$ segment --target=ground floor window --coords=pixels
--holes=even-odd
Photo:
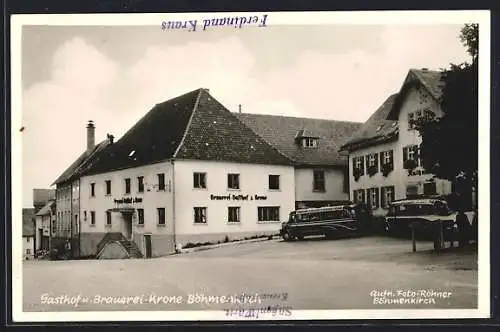
[[[240,207],[228,207],[228,222],[233,223],[239,223],[240,221]]]
[[[144,225],[144,209],[137,209],[138,217],[138,224],[140,225]]]
[[[369,189],[368,190],[368,206],[373,210],[378,209],[379,207],[379,188],[371,188]]]
[[[158,215],[158,224],[161,225],[165,225],[165,208],[159,208],[157,209]]]
[[[207,217],[206,219],[207,212],[207,208],[205,207],[194,207],[194,223],[199,224],[206,224],[207,222]]]
[[[383,208],[388,208],[390,203],[395,200],[395,195],[394,186],[386,186],[381,188],[381,204]]]
[[[280,208],[275,206],[269,206],[265,207],[258,207],[258,221],[280,221]]]
[[[364,203],[365,201],[365,193],[364,189],[353,190],[353,199],[355,203]]]
[[[29,255],[31,254],[31,249],[26,249],[26,254]]]

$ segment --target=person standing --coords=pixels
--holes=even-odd
[[[458,227],[459,239],[459,247],[461,248],[465,247],[468,243],[469,241],[470,231],[470,227],[469,220],[461,208],[458,212],[456,219],[456,223]]]

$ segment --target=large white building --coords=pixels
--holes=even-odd
[[[207,89],[199,89],[157,105],[116,142],[109,141],[106,147],[101,148],[63,177],[63,184],[78,181],[78,208],[70,211],[79,221],[69,233],[77,233],[78,256],[99,255],[105,257],[153,257],[173,253],[177,247],[189,244],[222,241],[259,235],[275,235],[279,230],[280,224],[294,208],[295,196],[294,168],[291,160],[256,134],[209,94]],[[90,145],[87,151],[96,151]]]
[[[389,97],[383,104],[366,122],[359,131],[340,149],[349,155],[349,168],[350,196],[352,200],[367,203],[375,215],[384,215],[387,210],[387,206],[391,201],[417,195],[432,194],[446,195],[450,194],[452,189],[449,181],[434,178],[434,174],[429,174],[422,166],[419,150],[422,139],[412,125],[412,121],[426,115],[441,117],[442,112],[438,101],[442,92],[441,73],[424,69],[420,70],[412,69],[408,73],[406,78],[399,92]]]

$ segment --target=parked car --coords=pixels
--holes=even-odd
[[[359,235],[365,233],[371,220],[371,214],[364,206],[353,203],[347,203],[334,206],[329,206],[317,208],[313,208],[299,209],[290,213],[287,221],[282,223],[280,233],[285,241],[300,240],[307,236],[312,236],[323,235],[328,238],[333,238],[339,236]]]
[[[434,240],[436,246],[440,246],[439,237],[441,233],[444,241],[454,241],[457,237],[457,220],[458,212],[449,208],[446,200],[439,198],[415,198],[411,199],[405,199],[391,202],[388,212],[385,218],[385,226],[386,232],[396,235],[411,235],[411,227],[415,227],[415,234],[427,238]]]

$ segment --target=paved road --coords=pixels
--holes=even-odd
[[[418,252],[412,254],[410,241],[378,237],[333,240],[326,240],[321,238],[289,243],[278,240],[237,244],[209,250],[147,260],[28,261],[24,263],[24,311],[41,311],[154,310],[230,309],[244,306],[259,308],[273,306],[282,310],[422,308],[477,308],[477,254],[473,251],[454,251],[437,254],[432,251],[432,243],[418,243]],[[49,303],[57,300],[60,295],[67,295],[66,301],[78,298],[78,305]],[[394,299],[403,299],[403,303],[391,304]],[[231,297],[245,293],[249,297]],[[106,301],[121,301],[121,303],[106,303]]]

